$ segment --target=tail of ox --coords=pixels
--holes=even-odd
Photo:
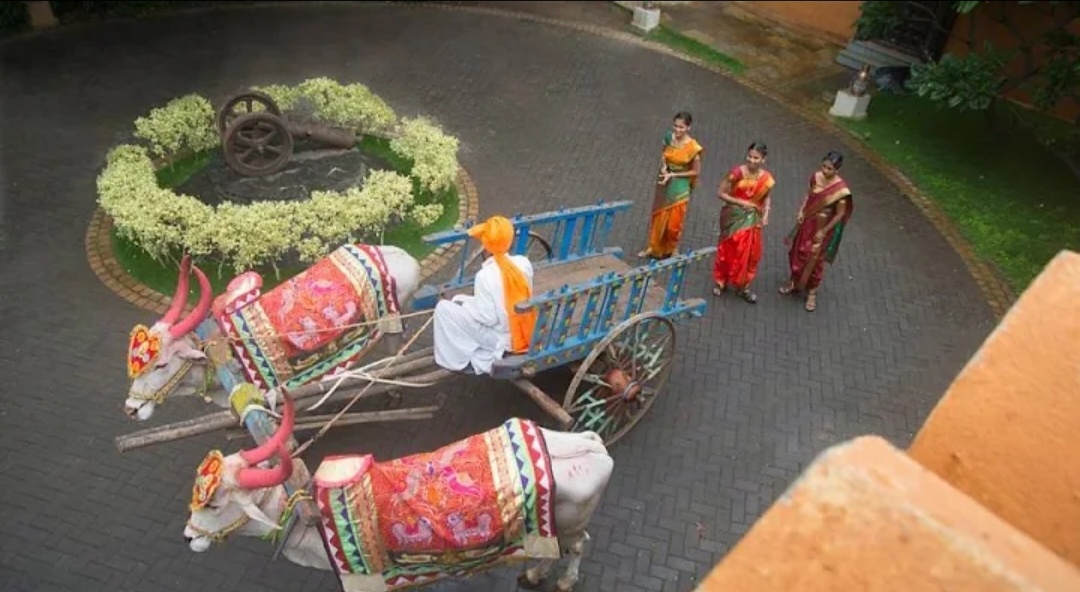
[[[169,309],[163,317],[151,327],[136,325],[131,334],[128,356],[128,374],[132,381],[124,405],[124,411],[130,417],[143,421],[151,418],[156,405],[172,394],[194,394],[203,384],[203,379],[192,380],[191,371],[193,364],[206,361],[206,356],[191,333],[209,314],[213,296],[208,278],[198,267],[192,264],[189,256],[185,255],[181,263],[178,284]],[[195,273],[200,289],[200,299],[194,310],[184,318],[179,317],[187,305],[190,272]]]

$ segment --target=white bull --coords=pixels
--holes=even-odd
[[[284,445],[292,429],[294,413],[291,399],[286,395],[282,422],[276,433],[261,446],[223,457],[215,484],[207,489],[205,481],[196,480],[196,490],[204,486],[202,502],[194,505],[184,532],[191,551],[202,552],[231,534],[254,537],[268,536],[281,529],[282,516],[289,504],[288,496],[282,484],[292,475],[293,462]],[[577,584],[584,545],[589,539],[586,529],[606,487],[613,470],[613,462],[599,436],[593,432],[573,433],[555,432],[540,428],[549,454],[555,493],[554,514],[555,530],[562,554],[570,557],[566,570],[556,583],[557,591],[568,592]],[[334,569],[325,549],[319,524],[307,526],[298,520],[283,542],[282,553],[289,560],[301,566],[330,571]],[[547,559],[524,571],[518,581],[525,587],[536,587],[546,578],[556,560]],[[276,455],[279,463],[272,468],[265,468],[265,462]],[[416,522],[423,527],[423,517]]]
[[[134,374],[124,405],[124,411],[130,417],[143,422],[151,417],[157,405],[172,397],[202,395],[221,406],[228,406],[228,400],[211,368],[194,331],[210,314],[212,305],[216,308],[225,302],[216,303],[207,276],[185,256],[181,265],[178,285],[170,307],[164,317],[151,327],[135,327],[129,353],[129,374]],[[420,263],[403,249],[392,246],[370,246],[382,255],[387,272],[396,288],[397,302],[403,306],[417,289],[421,278]],[[230,291],[218,298],[227,300],[250,290],[261,282],[252,271],[230,284]],[[194,273],[200,285],[200,300],[191,314],[179,319],[186,305],[189,285],[189,271]],[[351,289],[347,286],[333,286],[332,289]],[[133,371],[132,364],[142,367]]]

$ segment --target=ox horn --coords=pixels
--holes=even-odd
[[[179,338],[194,330],[206,317],[209,313],[213,298],[212,289],[208,279],[204,273],[196,266],[192,266],[192,269],[196,275],[200,286],[200,299],[198,304],[192,313],[176,324],[169,328],[169,333],[174,338]]]
[[[188,295],[190,267],[191,262],[189,254],[185,254],[182,259],[179,271],[179,277],[177,287],[169,308],[161,322],[170,325],[176,322],[180,315],[186,305]]]
[[[272,436],[261,445],[253,449],[241,451],[240,455],[250,467],[268,459],[277,452],[278,448],[283,447],[293,431],[295,416],[295,410],[293,400],[283,391],[284,405],[282,419],[278,428]],[[264,469],[252,469],[256,470],[266,470]]]
[[[285,446],[281,444],[276,451],[278,463],[275,467],[268,469],[249,467],[241,468],[237,475],[237,483],[240,488],[251,490],[277,486],[282,484],[291,476],[293,469],[293,461]]]

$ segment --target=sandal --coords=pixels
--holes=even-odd
[[[809,294],[806,299],[805,304],[805,310],[809,312],[814,312],[816,309],[816,294]]]
[[[792,294],[795,290],[794,283],[789,283],[780,287],[778,291],[782,295],[788,295]]]
[[[723,295],[726,290],[726,285],[716,283],[712,290],[713,295],[718,297]]]
[[[739,292],[738,295],[747,302],[751,304],[755,304],[757,300],[757,296],[751,291],[747,288]]]

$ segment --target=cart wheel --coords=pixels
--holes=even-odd
[[[258,91],[248,90],[229,97],[218,112],[214,122],[219,133],[223,135],[231,123],[237,118],[245,114],[265,111],[282,118],[282,112],[270,96]]]
[[[287,164],[293,153],[293,139],[283,120],[271,113],[257,112],[242,115],[233,120],[227,129],[222,142],[225,161],[233,170],[242,175],[250,177],[264,176],[277,172]]]
[[[672,322],[657,312],[648,312],[633,317],[620,324],[596,345],[577,370],[567,392],[563,407],[574,419],[571,432],[594,431],[604,439],[605,445],[610,446],[627,433],[645,414],[662,391],[673,363],[675,344],[675,328]]]
[[[553,253],[552,247],[547,240],[538,234],[530,231],[524,254],[533,264],[550,259]],[[471,255],[465,266],[465,271],[467,275],[472,275],[479,271],[480,266],[485,258],[483,248],[477,248]]]

